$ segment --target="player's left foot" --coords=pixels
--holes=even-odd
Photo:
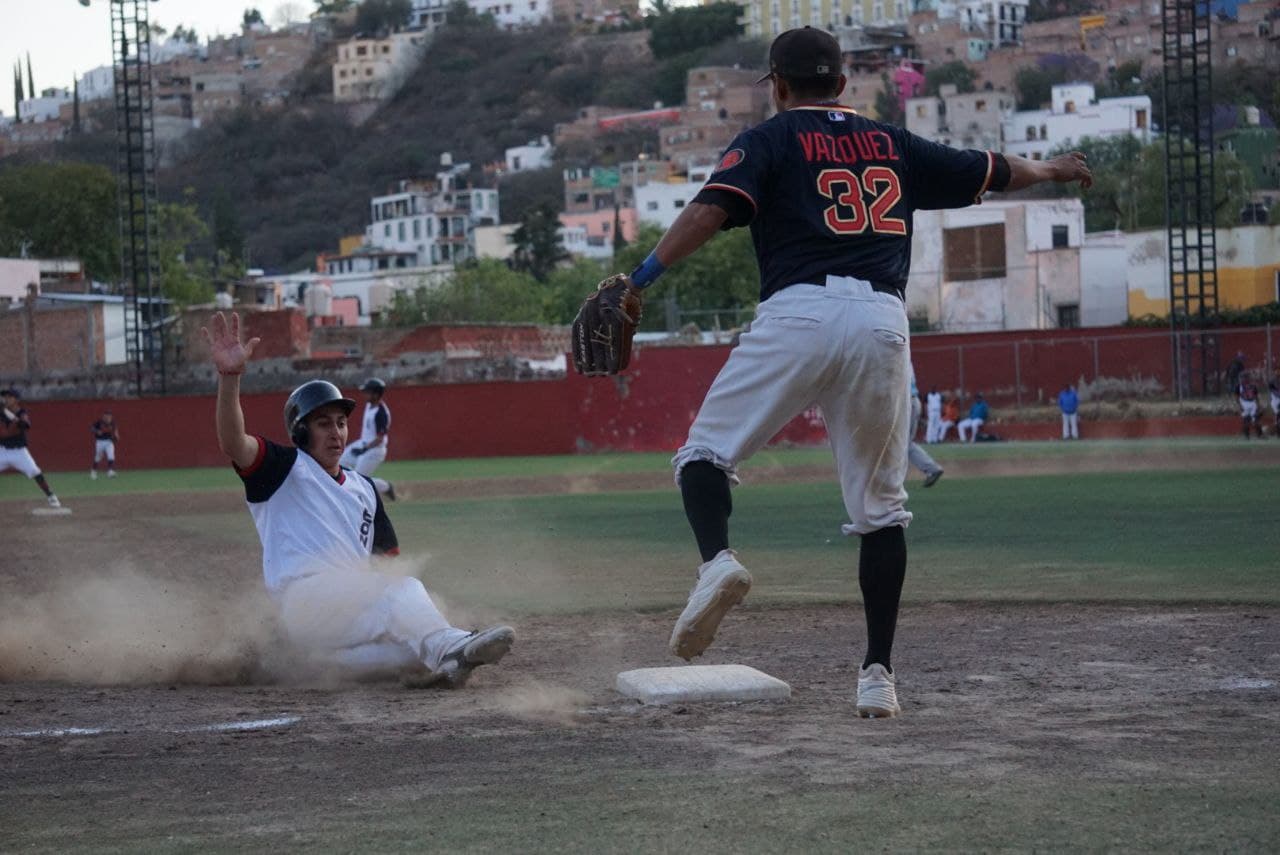
[[[391,501],[396,501],[397,498],[395,490],[394,485],[387,481],[387,488],[385,492],[386,497]]]
[[[97,480],[98,478],[98,474],[96,470],[91,470],[90,474],[91,480]]]
[[[931,472],[925,479],[923,483],[923,487],[928,488],[937,483],[944,473],[944,469],[938,468]]]
[[[690,594],[688,603],[676,623],[670,641],[670,649],[675,655],[688,661],[703,653],[714,639],[717,628],[728,611],[741,602],[750,589],[752,581],[750,574],[736,559],[736,552],[726,548],[698,569],[698,580]]]
[[[57,496],[53,494],[49,494],[47,497],[47,501],[48,505],[52,508],[61,508],[62,506]]]
[[[464,686],[473,670],[482,665],[495,664],[508,653],[515,640],[514,630],[507,626],[496,626],[472,633],[456,642],[444,655],[439,666],[435,671],[448,688],[460,688]]]
[[[107,475],[108,478],[115,478],[117,473],[113,468],[112,470],[108,470]]]
[[[893,717],[902,712],[896,697],[896,677],[891,671],[876,662],[868,667],[859,670],[857,712],[860,717],[872,718],[881,717]]]

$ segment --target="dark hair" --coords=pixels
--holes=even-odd
[[[840,76],[824,77],[790,78],[779,75],[787,84],[794,96],[801,99],[835,98],[840,95]]]

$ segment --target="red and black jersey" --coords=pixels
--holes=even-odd
[[[101,420],[97,420],[92,424],[91,429],[96,440],[106,440],[115,441],[117,438],[117,429],[115,421],[107,422]]]
[[[28,447],[27,433],[31,425],[29,413],[25,408],[20,408],[10,417],[11,411],[0,410],[0,447],[14,449]]]
[[[726,227],[750,224],[761,275],[761,300],[794,283],[824,284],[827,275],[852,277],[903,288],[909,273],[913,214],[914,210],[956,208],[974,204],[990,186],[996,163],[993,152],[958,150],[920,138],[899,127],[870,120],[838,105],[807,105],[789,109],[736,137],[695,201],[718,205],[730,213]]]
[[[1258,387],[1253,382],[1245,382],[1238,385],[1238,395],[1241,400],[1246,401],[1257,401],[1259,392]]]

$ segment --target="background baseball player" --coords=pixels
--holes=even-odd
[[[1274,423],[1273,436],[1280,438],[1280,368],[1277,368],[1268,382],[1268,386],[1270,401]]]
[[[31,426],[30,414],[20,403],[20,395],[16,389],[9,388],[0,391],[0,403],[4,404],[0,410],[0,472],[13,468],[34,481],[43,492],[50,507],[61,508],[61,503],[48,484],[31,454],[28,447],[27,433]]]
[[[232,314],[229,322],[218,312],[204,332],[219,376],[216,419],[218,442],[244,482],[249,509],[262,542],[265,580],[291,642],[325,661],[359,672],[411,671],[418,686],[443,681],[459,687],[475,667],[500,661],[514,641],[514,631],[503,625],[472,633],[450,626],[418,579],[385,575],[371,570],[370,555],[398,553],[397,537],[370,479],[338,466],[347,438],[347,418],[356,405],[332,384],[318,379],[304,384],[291,394],[285,406],[285,424],[295,446],[286,447],[246,433],[239,397],[239,376],[259,339],[240,343],[238,315]]]
[[[910,437],[908,449],[908,461],[925,475],[923,487],[928,488],[934,486],[944,473],[944,469],[914,440],[918,429],[922,409],[913,366],[910,366]],[[939,420],[941,404],[939,395]]]
[[[934,385],[926,397],[926,414],[927,418],[926,437],[926,443],[931,444],[941,442],[941,431],[943,396]]]
[[[713,383],[673,463],[688,517],[704,563],[671,638],[672,651],[688,660],[708,647],[724,614],[747,594],[752,578],[729,545],[728,524],[737,465],[755,453],[792,418],[816,402],[826,422],[849,519],[844,532],[862,536],[858,573],[867,619],[868,648],[859,673],[857,710],[862,716],[892,716],[899,711],[890,657],[906,563],[905,527],[912,517],[904,508],[910,415],[908,329],[903,290],[908,274],[913,209],[962,207],[976,202],[988,189],[1011,190],[1050,180],[1091,182],[1082,154],[1035,162],[983,151],[959,151],[918,138],[899,128],[863,118],[835,101],[845,85],[839,43],[827,32],[806,28],[784,32],[770,45],[770,75],[777,116],[735,137],[706,184],[631,277],[610,277],[585,302],[574,325],[575,366],[586,375],[625,369],[630,338],[642,301],[640,290],[725,228],[750,225],[761,274],[758,314]]]
[[[108,411],[92,424],[91,431],[94,437],[94,454],[90,474],[91,479],[96,480],[98,476],[98,462],[105,459],[108,478],[116,477],[115,464],[115,444],[118,440],[118,428],[112,413]]]
[[[1237,385],[1237,394],[1242,416],[1242,426],[1244,437],[1249,438],[1251,430],[1256,432],[1257,437],[1261,438],[1263,434],[1259,408],[1259,390],[1250,373],[1246,371],[1239,374],[1239,381]]]
[[[383,399],[386,391],[386,383],[379,378],[369,378],[361,387],[361,391],[365,392],[367,400],[363,413],[361,438],[348,446],[343,455],[340,465],[353,469],[363,476],[370,477],[378,491],[393,501],[397,500],[394,487],[384,479],[372,478],[373,471],[386,459],[391,419],[390,410]]]

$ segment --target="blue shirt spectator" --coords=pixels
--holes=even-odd
[[[1062,413],[1068,415],[1077,414],[1079,401],[1077,393],[1072,386],[1068,385],[1058,394],[1058,404]]]
[[[988,417],[989,409],[985,400],[979,395],[972,405],[968,415],[968,418],[985,422]]]

